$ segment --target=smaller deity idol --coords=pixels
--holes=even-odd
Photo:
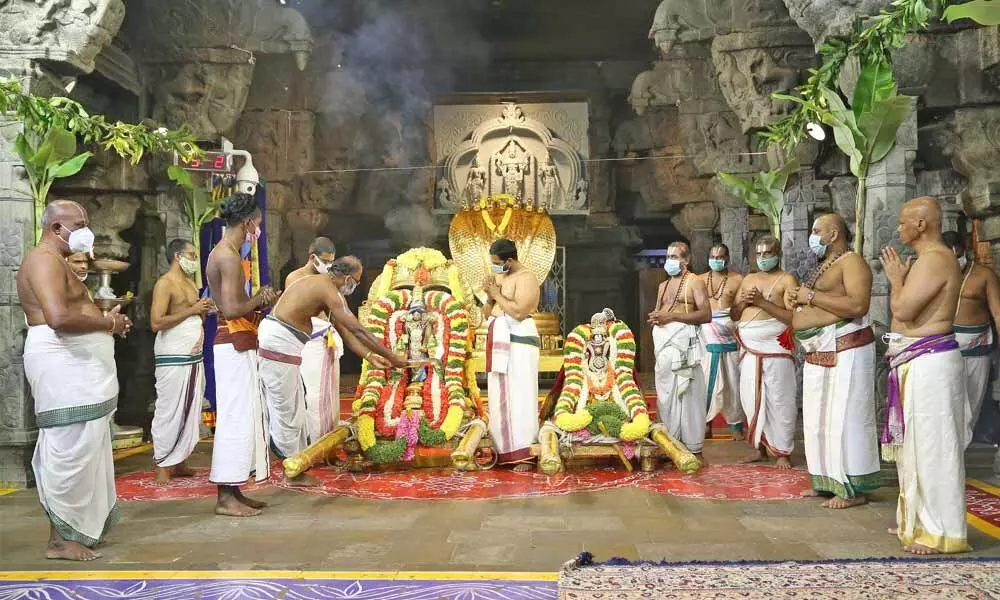
[[[473,158],[466,181],[464,193],[464,200],[467,207],[474,207],[479,200],[484,197],[485,193],[487,174],[485,170],[481,168],[477,158]]]
[[[602,311],[593,315],[591,321],[591,338],[587,343],[585,350],[585,361],[590,375],[589,379],[599,381],[599,377],[607,372],[610,363],[611,345],[608,334],[608,323],[616,320],[612,309],[606,308]]]
[[[561,199],[559,192],[560,191],[558,171],[551,156],[549,156],[546,161],[545,165],[539,170],[540,191],[538,201],[538,207],[548,210],[556,206]]]
[[[411,382],[421,382],[426,380],[428,367],[427,363],[436,344],[433,319],[426,309],[423,298],[423,291],[421,286],[417,285],[412,292],[410,304],[406,315],[402,317],[405,330],[401,340],[411,365]]]

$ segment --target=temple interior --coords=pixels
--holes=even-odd
[[[169,572],[194,587],[116,597],[222,598],[196,582],[244,578],[278,586],[246,597],[316,598],[284,581],[315,571],[332,580],[415,579],[523,582],[458,596],[461,590],[344,596],[359,598],[554,598],[561,568],[583,552],[602,560],[689,562],[891,560],[908,555],[892,534],[900,492],[895,464],[880,463],[881,486],[864,506],[829,511],[799,496],[811,486],[803,446],[803,352],[793,353],[797,383],[792,470],[739,462],[754,451],[719,417],[709,423],[703,454],[687,448],[657,420],[657,345],[647,315],[658,308],[670,244],[685,243],[691,273],[710,273],[709,253],[723,243],[732,272],[758,272],[758,237],[776,233],[781,269],[806,282],[822,262],[809,247],[816,217],[841,214],[873,276],[868,319],[874,332],[874,411],[880,428],[890,416],[886,334],[893,320],[889,280],[878,259],[883,247],[904,248],[896,224],[904,202],[925,195],[941,204],[941,229],[966,238],[970,260],[993,271],[1000,253],[1000,16],[945,20],[937,3],[918,0],[308,0],[12,0],[0,3],[0,79],[20,82],[17,94],[70,98],[92,115],[190,136],[205,155],[150,151],[134,162],[113,146],[79,140],[93,154],[79,172],[54,179],[47,198],[75,201],[86,210],[95,237],[88,286],[105,310],[116,303],[134,324],[128,335],[114,339],[119,392],[113,424],[114,470],[121,518],[86,577],[74,563],[46,560],[42,550],[50,520],[40,506],[32,462],[39,430],[23,357],[28,325],[15,277],[40,232],[37,188],[14,137],[31,123],[12,111],[0,113],[0,596],[47,579],[62,582],[50,597],[113,598],[83,583],[168,579]],[[381,369],[350,350],[340,359],[335,428],[288,461],[272,455],[272,480],[248,488],[270,507],[252,520],[213,515],[216,489],[209,481],[218,381],[208,369],[200,439],[189,461],[197,476],[156,483],[152,440],[157,368],[150,314],[154,284],[171,266],[163,249],[174,239],[193,241],[204,262],[225,231],[216,211],[222,200],[243,189],[249,168],[263,232],[243,259],[251,293],[268,284],[281,290],[288,275],[311,261],[309,245],[321,235],[361,262],[364,274],[347,303],[368,330],[410,361],[406,368]],[[491,330],[483,310],[483,280],[492,277],[489,246],[510,237],[540,286],[537,311],[539,431],[531,447],[532,471],[510,472],[488,428]],[[992,374],[965,462],[969,561],[982,559],[1000,584],[1000,423],[994,341]],[[899,116],[894,131],[868,139],[885,151],[845,152],[851,131],[829,105],[808,110],[786,95],[802,93],[842,51],[827,90],[841,105],[876,76],[865,61],[878,54]],[[876,52],[860,32],[866,27],[903,27]],[[317,487],[297,488],[281,482],[306,470],[320,479]],[[731,184],[732,176],[759,186],[751,191]],[[592,375],[607,367],[606,389]]]

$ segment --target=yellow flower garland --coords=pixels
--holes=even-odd
[[[635,441],[646,436],[650,427],[650,419],[647,413],[644,412],[636,414],[631,422],[624,423],[621,427],[620,434],[620,439],[627,441]]]
[[[555,417],[555,423],[558,428],[567,432],[573,432],[581,430],[590,425],[593,418],[591,414],[585,410],[579,413],[561,413]]]
[[[446,415],[439,428],[445,435],[449,441],[457,432],[460,426],[464,416],[464,411],[460,406],[453,405],[448,408]]]
[[[372,416],[366,414],[358,417],[357,424],[357,438],[362,450],[366,451],[374,446],[376,442],[375,431],[375,422]]]

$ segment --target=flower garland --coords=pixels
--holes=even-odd
[[[564,385],[554,410],[556,426],[565,431],[574,432],[586,428],[593,433],[599,432],[598,423],[602,421],[614,436],[627,440],[635,440],[647,435],[650,424],[646,402],[635,381],[634,370],[636,345],[634,335],[625,323],[616,321],[609,324],[609,338],[614,340],[613,356],[607,372],[607,378],[592,388],[584,366],[587,340],[592,336],[590,324],[583,324],[577,327],[567,336],[564,347]],[[588,405],[580,406],[581,398],[585,399]]]
[[[438,345],[442,352],[443,373],[432,373],[425,380],[422,388],[424,419],[417,420],[415,415],[405,415],[403,406],[409,375],[409,370],[376,369],[368,365],[364,385],[353,407],[358,416],[359,441],[368,458],[376,462],[394,462],[411,458],[417,441],[426,446],[439,446],[456,434],[461,425],[468,400],[465,390],[469,332],[469,322],[464,306],[453,296],[445,292],[434,291],[425,294],[425,306],[441,318],[439,330],[444,332]],[[406,290],[396,290],[386,294],[372,304],[366,325],[369,331],[388,345],[402,336],[405,325],[399,315],[409,304],[412,294]],[[383,437],[394,437],[393,441],[377,441],[376,432]],[[440,408],[447,398],[447,411]],[[443,386],[437,387],[434,382],[443,380]]]

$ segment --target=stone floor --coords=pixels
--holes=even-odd
[[[154,570],[285,569],[369,571],[556,571],[563,562],[586,549],[602,560],[616,555],[631,559],[675,560],[836,559],[902,555],[897,541],[885,532],[894,520],[896,488],[881,489],[869,505],[840,512],[821,509],[815,501],[751,502],[690,500],[629,488],[523,500],[378,501],[316,496],[269,488],[260,495],[272,505],[263,516],[249,520],[213,516],[211,500],[131,502],[122,505],[123,521],[112,531],[102,549],[104,560],[89,565],[98,569]],[[32,489],[0,497],[0,564],[7,570],[79,569],[79,565],[43,560],[41,553],[48,526]],[[705,457],[713,463],[732,462],[748,452],[745,444],[726,441],[708,442]],[[969,476],[990,481],[993,448],[981,448],[968,454]],[[969,536],[977,556],[1000,556],[1000,541],[970,527]],[[122,459],[117,465],[119,473],[150,469],[149,453]],[[210,444],[200,444],[191,464],[207,467],[210,456]]]

